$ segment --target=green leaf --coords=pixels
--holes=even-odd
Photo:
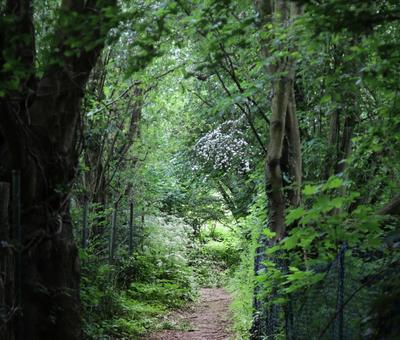
[[[271,255],[280,250],[281,248],[278,246],[273,246],[269,248],[264,252],[268,255]]]
[[[331,176],[328,180],[326,184],[323,186],[324,190],[332,189],[336,189],[342,186],[343,186],[344,182],[342,179],[336,176]]]
[[[310,196],[315,194],[319,192],[319,188],[318,186],[306,185],[304,189],[303,190],[303,194],[306,196]]]
[[[284,249],[290,250],[293,249],[298,246],[299,241],[297,236],[296,234],[285,238],[283,241],[283,245]]]
[[[286,224],[289,225],[291,224],[302,217],[306,214],[306,211],[303,209],[305,208],[299,207],[301,208],[294,209],[289,212],[286,217]]]
[[[332,99],[331,95],[327,95],[329,94],[325,95],[320,99],[320,104],[326,104],[332,101]]]
[[[276,232],[271,231],[269,228],[264,228],[266,229],[263,229],[262,233],[269,238],[272,238],[276,236]]]
[[[336,208],[341,208],[344,202],[344,197],[338,197],[334,198],[331,202],[332,206]]]

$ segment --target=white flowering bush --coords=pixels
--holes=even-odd
[[[194,146],[196,160],[191,169],[195,171],[206,168],[209,171],[222,171],[226,172],[230,170],[234,170],[240,173],[246,173],[250,171],[251,165],[251,155],[253,152],[253,147],[247,142],[245,134],[243,131],[244,125],[241,119],[236,120],[230,120],[226,121],[213,130],[201,137]]]
[[[187,247],[190,241],[189,236],[193,229],[181,219],[173,216],[147,216],[144,228],[145,238],[143,242],[143,247],[145,252],[150,251],[156,252],[160,257],[158,265],[163,266],[162,261],[175,261],[179,263],[185,263]]]

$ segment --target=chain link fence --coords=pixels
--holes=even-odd
[[[400,324],[387,320],[383,323],[390,326],[390,330],[376,330],[381,326],[374,318],[379,319],[384,317],[372,309],[388,292],[385,288],[386,282],[394,282],[399,279],[399,267],[383,254],[367,254],[359,252],[355,249],[349,249],[345,242],[340,248],[334,260],[312,269],[314,272],[322,274],[322,279],[317,283],[285,296],[286,303],[274,303],[279,294],[274,290],[264,297],[264,304],[260,300],[260,294],[255,307],[259,309],[255,316],[259,318],[256,323],[258,328],[253,327],[251,339],[256,340],[272,339],[305,340],[321,339],[338,340],[369,339],[400,339]],[[288,263],[282,260],[282,256],[275,256],[271,260],[282,273],[287,272]],[[395,307],[387,306],[394,312],[386,314],[386,318],[399,319],[399,306],[392,300]]]

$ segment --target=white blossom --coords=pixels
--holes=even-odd
[[[245,173],[250,171],[250,155],[253,147],[246,141],[243,131],[243,123],[241,119],[236,120],[229,120],[221,124],[216,128],[203,136],[198,140],[194,147],[195,153],[201,164],[196,164],[192,166],[192,171],[196,171],[202,166],[210,166],[215,170],[226,170],[234,168],[241,173]]]

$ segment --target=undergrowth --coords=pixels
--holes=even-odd
[[[82,282],[81,297],[84,308],[84,331],[87,339],[105,339],[109,337],[135,339],[149,332],[173,327],[167,322],[160,321],[160,317],[172,309],[178,308],[195,299],[196,295],[196,289],[191,279],[189,268],[173,267],[159,267],[154,257],[149,256],[144,259],[142,255],[136,254],[123,262],[117,263],[113,266],[105,265],[95,268],[91,266],[91,272],[86,271]],[[139,273],[141,268],[136,266],[143,261],[147,261],[147,269],[153,272],[147,279],[144,274],[129,276],[129,273]],[[115,271],[118,266],[120,270]]]
[[[185,225],[178,220],[155,218],[149,218],[144,229],[144,236],[141,244],[136,246],[136,251],[132,256],[128,256],[125,249],[121,249],[112,265],[105,263],[95,255],[96,251],[90,248],[82,254],[82,276],[81,298],[84,310],[84,331],[86,339],[137,339],[150,332],[164,329],[180,327],[161,317],[172,310],[181,307],[190,302],[195,300],[197,292],[197,284],[192,270],[187,261],[187,244],[189,240]]]
[[[199,237],[194,237],[186,225],[180,220],[169,216],[168,218],[149,218],[143,231],[142,243],[136,247],[136,251],[131,257],[122,248],[111,266],[98,258],[95,249],[90,248],[81,253],[82,265],[82,278],[81,297],[83,308],[85,339],[138,339],[149,333],[164,329],[181,329],[186,327],[182,324],[176,324],[167,317],[170,312],[192,302],[197,298],[199,287],[224,287],[232,273],[232,268],[237,266],[240,260],[237,239],[229,230],[222,226],[210,228],[206,226]]]
[[[262,227],[265,223],[266,216],[265,211],[265,198],[261,191],[263,187],[259,187],[259,191],[255,201],[249,209],[249,214],[245,217],[240,219],[237,224],[236,229],[241,232],[236,235],[239,260],[239,264],[233,268],[227,284],[228,289],[232,295],[233,300],[231,306],[233,321],[233,330],[235,335],[235,339],[240,340],[245,340],[249,339],[250,329],[252,325],[253,317],[253,297],[256,281],[254,273],[254,260],[261,230]]]

